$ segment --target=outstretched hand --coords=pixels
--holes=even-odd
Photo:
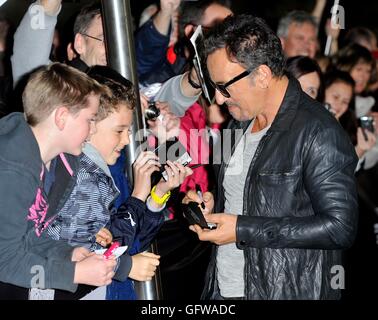
[[[201,241],[209,241],[214,243],[218,245],[222,245],[236,242],[236,231],[237,215],[220,213],[222,214],[216,214],[206,215],[205,218],[208,223],[213,223],[217,225],[216,229],[212,230],[207,229],[203,229],[197,225],[193,225],[189,227],[193,232],[197,233],[198,237]]]

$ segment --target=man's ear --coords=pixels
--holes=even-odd
[[[82,55],[85,51],[85,43],[84,36],[78,33],[75,35],[74,42],[74,48],[76,52],[80,55]]]
[[[64,106],[60,106],[55,110],[55,114],[54,117],[55,123],[58,128],[58,129],[62,131],[65,127],[67,122],[67,119],[69,115],[69,110]]]
[[[258,75],[256,78],[256,85],[263,89],[267,89],[268,88],[273,76],[272,73],[271,69],[266,65],[260,65],[258,69]]]
[[[283,37],[279,37],[281,44],[283,50],[285,50],[285,39]]]
[[[189,24],[185,26],[184,31],[186,37],[189,38],[191,37],[195,30],[193,25],[191,24]]]

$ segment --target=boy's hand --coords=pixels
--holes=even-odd
[[[155,171],[159,171],[160,163],[158,162],[158,158],[153,152],[149,151],[145,151],[140,154],[136,160],[133,165],[134,177],[134,187],[133,191],[132,196],[139,199],[144,202],[145,202],[151,190],[151,174]]]
[[[87,248],[83,247],[76,247],[73,251],[71,261],[76,262],[80,261],[95,253],[90,252]]]
[[[114,256],[112,256],[108,259],[103,259],[105,258],[101,255],[94,254],[76,263],[75,270],[74,279],[74,283],[86,284],[96,286],[102,286],[110,284],[114,275],[114,269],[116,266],[116,261]]]
[[[108,229],[104,228],[102,228],[96,235],[96,242],[101,245],[101,246],[106,247],[112,242],[113,238],[111,233]]]
[[[185,178],[193,173],[193,172],[189,167],[185,167],[177,162],[172,162],[168,160],[166,166],[165,164],[165,169],[167,173],[168,178],[167,182],[163,179],[157,184],[155,193],[161,198],[167,192],[176,188],[182,184]]]
[[[150,281],[155,274],[156,269],[160,262],[160,256],[149,252],[143,252],[132,256],[132,267],[129,274],[129,278],[139,281]]]

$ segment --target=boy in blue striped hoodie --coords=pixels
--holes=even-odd
[[[133,165],[134,175],[134,188],[130,197],[117,208],[114,204],[120,193],[107,166],[115,164],[125,146],[129,143],[129,137],[133,114],[132,110],[135,104],[135,95],[132,84],[112,69],[105,67],[95,66],[89,71],[89,75],[110,89],[112,96],[101,100],[96,122],[96,131],[85,145],[80,160],[80,166],[77,174],[76,185],[64,207],[60,211],[57,218],[47,231],[54,240],[63,240],[74,246],[79,245],[87,248],[93,251],[109,244],[113,239],[128,247],[128,254],[133,246],[134,240],[138,236],[137,247],[139,252],[146,249],[164,220],[161,211],[164,207],[171,189],[176,188],[192,170],[170,162],[166,168],[169,177],[167,181],[161,180],[153,190],[154,196],[150,197],[151,187],[151,174],[159,169],[160,165],[157,157],[154,153],[146,151],[141,153]],[[132,256],[125,254],[120,257],[114,280],[125,281],[128,277],[140,281],[146,281],[151,279],[159,262],[159,256],[144,252]],[[56,299],[77,298],[91,289],[87,289],[75,296],[70,295],[66,296],[61,292],[56,292]]]

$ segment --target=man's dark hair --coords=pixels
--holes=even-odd
[[[79,13],[75,20],[73,31],[74,31],[74,36],[79,33],[81,34],[85,34],[90,26],[93,20],[96,16],[101,15],[101,8],[100,3],[96,2],[83,7]]]
[[[231,9],[231,0],[201,0],[197,1],[186,1],[181,3],[179,11],[179,37],[185,37],[184,31],[185,27],[190,24],[195,25],[200,25],[202,21],[203,15],[207,8],[212,5],[215,4]]]
[[[271,70],[273,75],[280,78],[284,73],[285,59],[280,40],[270,28],[263,19],[250,15],[242,14],[244,15],[230,16],[210,30],[206,37],[204,45],[204,53],[205,57],[212,53],[218,49],[225,48],[230,60],[238,63],[247,69],[253,70],[264,64],[268,66]]]

